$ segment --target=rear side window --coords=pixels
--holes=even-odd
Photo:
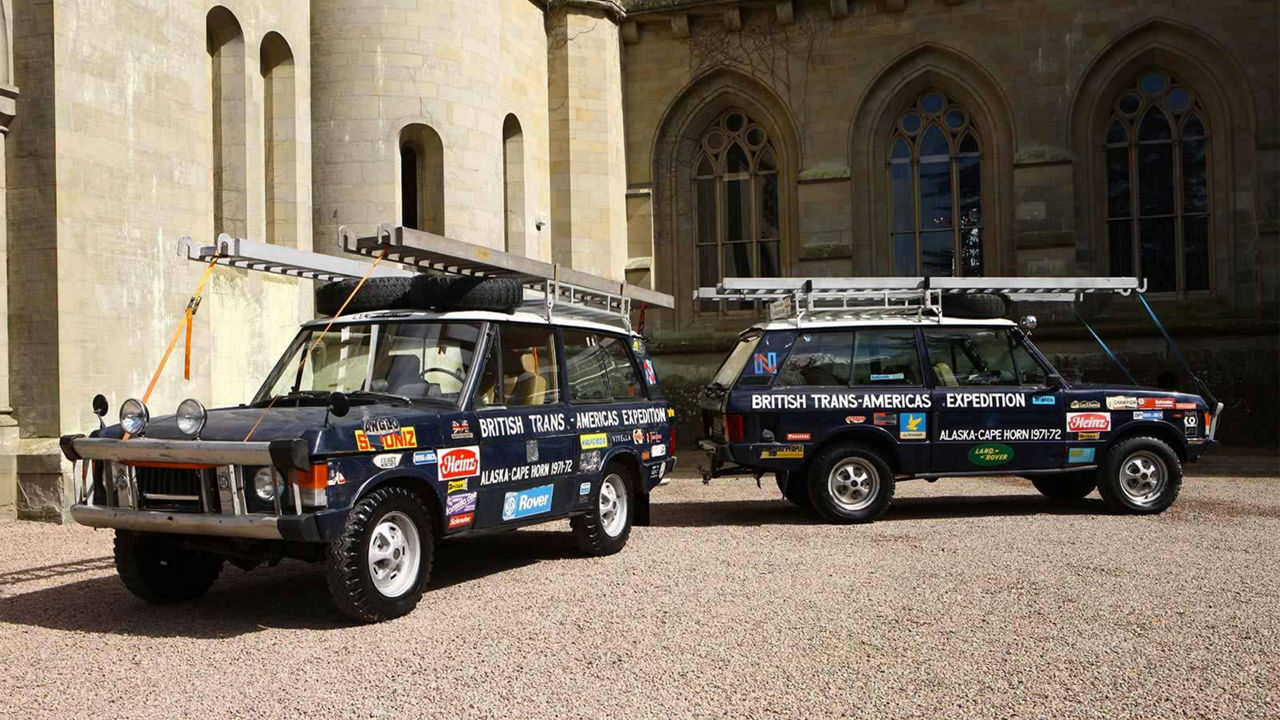
[[[796,339],[796,333],[792,331],[770,331],[760,338],[741,373],[739,385],[743,387],[761,387],[769,385],[780,370],[782,364]]]
[[[798,336],[791,354],[778,373],[777,384],[781,386],[847,386],[850,381],[851,364],[853,347],[853,332],[801,332]]]
[[[885,385],[921,385],[922,381],[915,331],[908,329],[889,330],[861,330],[856,333],[852,376],[854,385],[870,386]]]
[[[730,387],[748,365],[752,352],[760,337],[758,334],[741,338],[730,352],[713,378],[712,384],[721,387]],[[744,373],[743,377],[745,382],[746,375]],[[767,377],[771,378],[772,374]]]
[[[562,334],[569,379],[569,397],[572,402],[583,403],[632,400],[644,398],[642,386],[624,339],[600,334],[565,330]]]

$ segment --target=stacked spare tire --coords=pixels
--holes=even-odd
[[[315,305],[318,315],[336,316],[340,310],[343,315],[391,309],[452,311],[477,310],[511,313],[523,303],[523,287],[520,282],[512,279],[423,275],[403,277],[369,277],[354,295],[350,297],[360,281],[354,279],[331,282],[318,288],[315,293]]]

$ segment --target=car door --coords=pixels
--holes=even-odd
[[[1010,327],[993,325],[973,327],[948,326],[923,329],[922,333],[934,386],[933,410],[936,422],[931,464],[934,472],[969,472],[1049,469],[1061,467],[1064,460],[1064,414],[1062,389],[1049,383],[1049,373],[1029,351]]]

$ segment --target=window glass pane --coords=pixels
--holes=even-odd
[[[714,175],[714,166],[709,156],[703,155],[696,172],[696,175],[701,176],[710,176]]]
[[[954,130],[962,128],[967,120],[967,116],[961,109],[953,109],[947,111],[945,117],[945,121],[948,127]]]
[[[1167,143],[1159,143],[1138,146],[1139,207],[1141,216],[1168,214],[1174,212],[1174,191],[1172,145]]]
[[[1017,385],[1007,332],[1003,330],[973,329],[926,329],[925,334],[926,345],[934,373],[939,385],[949,387],[1004,385]]]
[[[981,228],[971,228],[960,231],[960,250],[961,254],[960,271],[963,276],[972,277],[978,277],[984,274],[982,239],[981,238],[982,232]]]
[[[920,181],[920,221],[922,229],[938,229],[952,227],[952,203],[951,166],[949,161],[943,162],[922,162],[919,167]]]
[[[920,154],[922,160],[926,158],[943,159],[949,159],[950,149],[944,134],[938,126],[932,125],[925,133],[921,141]]]
[[[1208,212],[1209,208],[1206,161],[1206,144],[1204,139],[1184,139],[1182,143],[1183,211],[1188,213],[1199,212]]]
[[[914,135],[919,130],[922,125],[922,119],[920,115],[916,113],[908,113],[901,118],[900,126],[904,132],[910,135]]]
[[[747,242],[727,243],[723,246],[723,269],[724,277],[754,277],[752,257],[753,243]]]
[[[758,362],[753,366],[751,362],[753,351],[760,337],[759,335],[752,335],[740,339],[724,360],[714,376],[711,384],[720,387],[727,388],[732,387],[735,381],[744,370],[758,377],[763,376],[766,381],[759,384],[766,384],[776,370],[776,367],[762,368]]]
[[[1171,130],[1165,114],[1157,107],[1153,106],[1147,111],[1140,124],[1138,133],[1139,141],[1167,140],[1171,138]]]
[[[1131,220],[1121,220],[1108,222],[1109,243],[1110,271],[1111,276],[1131,277],[1134,275],[1132,238],[1131,232],[1132,226]]]
[[[750,184],[749,180],[729,180],[724,183],[725,197],[724,241],[749,240],[748,230],[750,221],[747,214],[751,205],[749,196]]]
[[[496,337],[489,349],[485,359],[482,373],[479,378],[475,394],[474,404],[477,409],[502,406],[503,401],[499,379],[500,372],[498,358],[500,353],[499,346],[499,341]]]
[[[773,171],[777,169],[776,159],[772,148],[764,148],[761,153],[757,162],[757,171],[764,172]]]
[[[1184,124],[1181,136],[1185,139],[1188,138],[1199,138],[1205,135],[1203,124],[1197,115],[1190,115]]]
[[[599,345],[597,336],[583,332],[565,330],[562,334],[567,366],[569,387],[569,397],[572,402],[598,402],[610,400],[611,396],[609,385],[609,372],[612,364],[609,355]]]
[[[776,173],[757,176],[757,185],[759,189],[758,206],[759,213],[758,224],[758,239],[774,239],[779,237],[778,216],[778,185]]]
[[[717,245],[698,245],[697,250],[698,278],[699,286],[707,287],[716,285],[721,278],[718,263]]]
[[[1108,216],[1114,218],[1129,217],[1131,209],[1131,199],[1129,179],[1129,147],[1109,148],[1106,153],[1107,163]]]
[[[910,160],[910,150],[908,144],[902,138],[898,138],[893,144],[890,157],[896,160]]]
[[[726,116],[724,124],[726,128],[732,132],[739,132],[745,125],[745,119],[741,114],[733,113]]]
[[[750,168],[748,158],[745,152],[741,146],[735,143],[730,148],[726,156],[726,173],[748,172]]]
[[[712,243],[716,241],[715,215],[716,211],[715,182],[713,178],[695,180],[696,194],[697,234],[697,242]]]
[[[957,159],[957,167],[960,213],[959,221],[961,227],[971,227],[981,224],[980,201],[980,162],[978,156],[967,156]]]
[[[971,133],[966,133],[959,145],[958,153],[962,155],[971,154],[977,154],[979,151],[979,146],[975,136]]]
[[[373,368],[371,390],[413,397],[456,399],[461,391],[469,371],[479,334],[479,325],[474,323],[392,323],[381,326]]]
[[[930,114],[935,114],[941,111],[945,104],[945,99],[942,95],[935,93],[930,93],[923,96],[920,103],[921,109]]]
[[[1111,124],[1108,131],[1106,139],[1106,143],[1110,144],[1117,143],[1127,143],[1127,131],[1123,124],[1119,120],[1115,120]]]
[[[1141,220],[1139,226],[1141,275],[1147,279],[1149,291],[1154,292],[1176,291],[1176,250],[1173,217]]]
[[[613,401],[623,401],[644,399],[645,395],[635,365],[631,360],[626,339],[612,336],[597,336],[598,343],[604,350],[607,357],[609,382]]]
[[[892,164],[890,168],[891,184],[891,196],[893,212],[893,231],[912,231],[915,227],[914,204],[914,194],[912,190],[913,172],[912,166],[908,163],[899,162]]]
[[[1139,81],[1139,86],[1141,90],[1149,95],[1156,95],[1164,91],[1168,84],[1168,77],[1162,73],[1152,73],[1142,77]]]
[[[1209,288],[1209,271],[1208,228],[1209,218],[1205,216],[1191,216],[1183,219],[1183,233],[1185,284],[1185,290],[1205,290]]]
[[[507,407],[535,406],[559,402],[559,379],[553,334],[549,328],[503,324],[500,328],[503,383],[503,397]]]
[[[780,368],[782,360],[786,358],[796,338],[796,331],[770,331],[764,335],[754,347],[754,351],[744,363],[738,383],[742,387],[758,387],[768,385]],[[721,375],[717,374],[715,381],[719,382]]]
[[[776,277],[781,275],[779,260],[779,243],[776,241],[759,242],[758,249],[760,257],[759,277]]]
[[[1182,88],[1173,88],[1168,94],[1166,100],[1167,106],[1176,113],[1180,113],[1186,110],[1190,105],[1190,95],[1188,91]]]
[[[1126,115],[1131,115],[1137,112],[1141,105],[1141,99],[1136,94],[1128,93],[1121,97],[1118,103],[1118,106],[1121,112]]]
[[[1012,352],[1020,383],[1024,385],[1033,385],[1042,386],[1048,384],[1047,374],[1043,367],[1037,362],[1023,345],[1015,342]]]
[[[893,271],[896,276],[917,276],[915,234],[907,234],[898,234],[893,236]]]
[[[921,380],[915,333],[910,330],[884,330],[880,331],[861,331],[856,333],[852,377],[855,385],[920,385]]]
[[[921,259],[924,276],[950,276],[954,274],[955,239],[951,230],[942,232],[930,232],[921,234]]]
[[[853,332],[811,332],[800,333],[793,350],[778,375],[777,384],[785,386],[847,386],[850,378],[850,365],[853,341]]]

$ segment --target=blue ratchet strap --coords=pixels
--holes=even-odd
[[[1078,303],[1073,300],[1072,305],[1073,312],[1081,323],[1090,333],[1097,343],[1100,345],[1107,355],[1125,375],[1131,385],[1138,386],[1137,382],[1130,373],[1125,365],[1084,318],[1078,310]]]
[[[1141,292],[1136,294],[1155,325],[1166,341],[1167,345],[1204,396],[1212,404],[1216,404],[1216,398],[1208,388],[1206,383],[1194,372],[1177,345],[1171,337]]]

